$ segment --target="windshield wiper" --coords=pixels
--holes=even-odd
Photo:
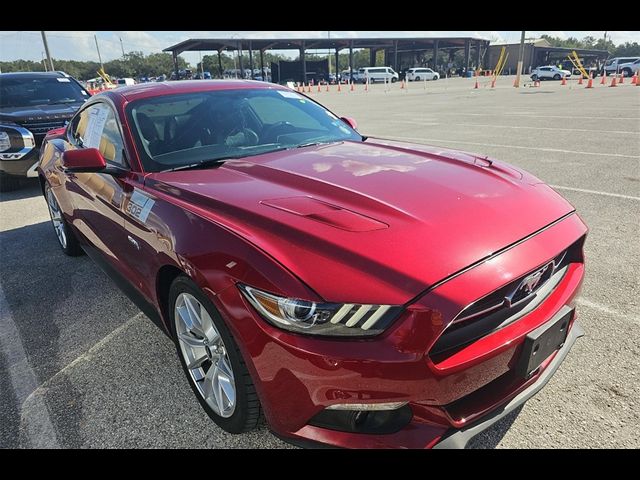
[[[224,163],[231,158],[227,158],[223,159],[211,159],[191,164],[184,165],[169,169],[163,170],[161,172],[172,172],[176,171],[194,169],[198,168],[202,168],[212,166],[218,166]]]
[[[297,145],[290,148],[304,148],[314,146],[329,144],[333,143],[337,143],[339,141],[314,141],[310,142]]]
[[[60,100],[53,102],[49,102],[48,105],[52,105],[67,104],[74,103],[78,102],[78,100],[72,99],[63,99],[65,100]]]

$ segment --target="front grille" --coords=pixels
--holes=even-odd
[[[544,301],[554,290],[564,276],[570,263],[583,262],[582,253],[583,237],[548,262],[525,274],[466,307],[458,314],[441,335],[430,351],[430,355],[434,362],[439,363],[472,342],[512,323],[532,311]],[[527,292],[525,283],[531,277],[537,282],[531,292]]]
[[[29,120],[21,122],[21,126],[27,129],[33,133],[37,146],[40,146],[47,132],[53,129],[64,127],[69,119],[69,118],[46,119],[40,120]]]

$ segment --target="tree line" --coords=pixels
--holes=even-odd
[[[162,75],[170,75],[174,68],[172,55],[168,53],[154,53],[148,55],[135,51],[125,54],[122,58],[104,62],[104,70],[111,76],[117,78],[129,77],[133,78],[146,77],[156,77]],[[611,56],[640,56],[640,45],[636,42],[627,42],[617,46],[609,39],[605,40],[587,36],[580,40],[572,37],[562,39],[546,35],[541,36],[554,46],[559,47],[607,50]],[[209,71],[214,77],[222,76],[224,72],[239,68],[241,57],[243,69],[249,68],[249,55],[245,50],[241,56],[234,52],[221,54],[222,72],[220,72],[218,54],[204,55],[202,61],[192,66],[183,57],[178,56],[178,68]],[[53,58],[55,70],[61,70],[80,80],[87,80],[98,76],[97,72],[100,67],[99,62],[89,61],[63,60]],[[25,60],[0,62],[1,72],[36,71],[45,71],[44,62]],[[370,66],[369,49],[353,51],[354,69]],[[292,59],[280,54],[265,52],[263,56],[265,67],[271,67],[272,62],[276,64],[280,61],[291,61]],[[338,63],[338,72],[349,68],[349,54],[340,53]],[[258,50],[253,53],[253,68],[260,68],[260,56]],[[306,59],[311,61],[325,59],[327,55],[307,54]],[[384,52],[379,51],[376,60],[376,65],[384,65]],[[335,55],[331,54],[331,63],[335,72]]]

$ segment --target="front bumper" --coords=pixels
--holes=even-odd
[[[536,394],[545,386],[564,360],[575,342],[578,338],[584,335],[584,331],[578,323],[574,322],[573,326],[569,332],[566,340],[562,348],[558,351],[542,373],[539,376],[536,381],[505,404],[469,426],[459,429],[453,429],[445,434],[438,443],[435,444],[433,448],[441,449],[460,448],[465,448],[471,439],[497,422],[515,410]]]
[[[520,357],[525,337],[532,331],[548,322],[566,306],[573,306],[584,276],[584,264],[571,263],[561,281],[539,306],[516,321],[465,346],[443,359],[431,358],[429,352],[442,331],[462,308],[501,285],[508,278],[519,278],[533,267],[543,264],[586,234],[586,228],[577,216],[573,215],[520,244],[442,284],[411,305],[384,334],[370,339],[354,340],[313,338],[280,330],[261,319],[235,287],[230,287],[210,297],[227,321],[239,345],[259,394],[268,424],[274,433],[295,443],[312,442],[347,448],[427,448],[465,445],[470,438],[524,402],[544,386],[582,332],[572,317],[567,339],[562,348],[544,361],[535,375],[526,380],[516,376],[514,369]],[[407,402],[411,411],[410,420],[395,431],[376,433],[330,428],[313,420],[330,406],[369,403]]]
[[[36,168],[39,162],[39,155],[40,151],[37,147],[28,152],[24,157],[14,160],[0,159],[0,175],[7,175],[19,177],[37,177]]]

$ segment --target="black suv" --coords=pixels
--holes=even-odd
[[[35,170],[39,160],[39,148],[47,132],[52,129],[63,127],[76,111],[91,95],[73,78],[62,72],[20,72],[0,74],[0,190],[8,190],[18,187],[22,178],[38,176]]]

